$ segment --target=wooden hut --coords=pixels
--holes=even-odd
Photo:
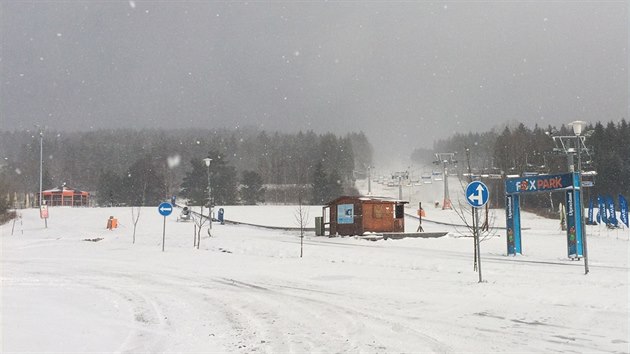
[[[323,207],[324,225],[329,225],[330,235],[362,235],[368,232],[380,233],[385,232],[404,232],[404,205],[409,202],[386,198],[376,197],[342,196],[330,202]]]
[[[61,188],[56,188],[48,190],[42,191],[43,199],[46,205],[51,206],[74,206],[72,207],[88,206],[89,200],[89,192],[73,189],[66,186],[62,186]],[[38,202],[39,205],[39,199]]]

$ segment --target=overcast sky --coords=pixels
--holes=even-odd
[[[416,147],[431,147],[433,140],[457,132],[484,131],[508,122],[521,121],[530,125],[557,125],[579,119],[593,122],[628,119],[628,1],[474,1],[328,2],[302,1],[246,2],[198,1],[1,1],[0,8],[1,62],[0,121],[2,130],[25,129],[39,123],[57,129],[83,130],[126,127],[139,128],[221,127],[254,126],[270,130],[332,132],[364,131],[382,156],[400,150],[405,157]]]

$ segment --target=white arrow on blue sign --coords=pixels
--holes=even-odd
[[[172,213],[173,209],[172,205],[171,204],[167,202],[162,202],[158,207],[158,212],[163,216],[168,216]]]
[[[489,192],[487,186],[483,183],[479,181],[470,182],[466,188],[466,199],[469,204],[474,207],[481,207],[485,205],[488,201],[489,197]]]

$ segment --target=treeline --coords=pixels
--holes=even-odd
[[[457,152],[457,172],[461,175],[467,171],[467,162],[466,149],[469,149],[470,164],[474,173],[510,175],[522,175],[527,172],[550,173],[563,173],[569,170],[567,155],[562,151],[554,151],[555,145],[552,136],[574,136],[572,128],[564,125],[558,128],[552,126],[528,128],[523,123],[512,127],[506,127],[502,130],[479,133],[457,134],[447,139],[435,141],[433,149],[416,149],[411,156],[413,161],[420,164],[429,164],[433,161],[435,152]],[[582,167],[584,171],[596,171],[597,175],[594,179],[595,186],[587,189],[587,195],[630,195],[630,128],[626,119],[616,122],[590,124],[585,131],[586,138],[585,143],[590,152],[582,154]],[[549,195],[536,195],[525,198],[526,207],[546,207],[561,201],[563,197],[559,194],[551,199]],[[491,182],[491,191],[503,196],[503,180]],[[503,206],[503,198],[490,199],[498,206]],[[577,171],[577,157],[574,162]]]
[[[185,193],[185,178],[196,169],[195,173],[207,176],[206,166],[198,166],[206,156],[212,155],[211,174],[217,174],[214,184],[226,179],[234,182],[236,191],[228,197],[221,197],[223,202],[243,203],[239,190],[246,186],[242,181],[259,181],[264,185],[274,185],[273,190],[284,189],[283,202],[294,202],[299,196],[308,201],[314,200],[312,188],[318,163],[326,176],[334,175],[346,193],[352,192],[355,170],[362,170],[372,162],[372,148],[364,133],[353,133],[342,136],[331,134],[317,134],[311,131],[292,134],[275,132],[271,133],[254,129],[216,130],[126,130],[121,129],[84,132],[64,132],[49,130],[44,132],[43,189],[60,187],[64,183],[74,188],[97,193],[100,202],[113,201],[117,203],[138,205],[143,202],[150,205],[167,196]],[[2,193],[37,193],[39,188],[40,137],[37,131],[18,131],[14,132],[0,132],[0,152],[2,156],[0,174]],[[217,194],[222,189],[217,185]]]

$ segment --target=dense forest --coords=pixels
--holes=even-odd
[[[47,189],[66,185],[94,193],[99,205],[152,205],[172,194],[200,203],[206,203],[207,177],[210,171],[214,202],[224,204],[293,203],[301,199],[318,205],[342,193],[352,194],[354,177],[372,163],[372,147],[363,133],[354,133],[343,136],[310,132],[289,133],[267,132],[254,129],[230,130],[102,130],[87,132],[61,132],[50,130],[44,132],[43,188]],[[461,177],[466,172],[469,160],[473,174],[522,175],[529,172],[559,173],[568,171],[568,157],[554,141],[553,136],[573,136],[570,127],[527,127],[521,123],[497,130],[479,133],[457,134],[434,143],[433,149],[416,149],[411,158],[417,164],[432,164],[435,152],[457,152],[456,158],[459,162],[455,170]],[[593,187],[587,190],[587,195],[630,195],[630,127],[624,119],[618,122],[598,123],[587,127],[585,144],[588,150],[583,152],[583,171],[597,171]],[[39,133],[35,131],[0,132],[0,192],[11,197],[36,193],[39,188]],[[551,208],[563,199],[559,195],[533,195],[523,199],[525,207]],[[487,181],[493,193],[490,205],[497,207],[503,206],[503,180]],[[0,209],[5,209],[14,201],[0,197]],[[207,157],[213,158],[209,171],[201,159]]]
[[[556,127],[549,126],[545,128],[537,126],[530,128],[521,123],[511,127],[506,127],[502,130],[479,133],[457,134],[447,139],[436,141],[433,149],[416,149],[412,155],[412,161],[421,164],[430,164],[434,158],[434,152],[457,152],[457,170],[461,177],[467,171],[469,159],[472,171],[479,174],[520,175],[530,172],[545,173],[560,173],[569,171],[570,160],[562,147],[554,141],[553,136],[558,142],[560,136],[570,137],[574,136],[572,129],[566,126]],[[589,125],[586,129],[584,145],[588,150],[582,152],[582,171],[596,171],[597,175],[593,178],[594,186],[586,190],[586,197],[598,195],[630,195],[630,128],[625,119],[618,122],[598,123]],[[551,199],[549,195],[537,195],[527,196],[524,201],[526,207],[546,207],[563,199],[559,193]],[[489,186],[495,195],[503,195],[503,180],[491,181]],[[490,201],[497,206],[503,206],[503,198],[495,198]],[[574,155],[573,162],[577,171],[577,159]],[[571,144],[577,139],[563,139]],[[468,148],[469,156],[465,153]]]
[[[207,188],[207,168],[202,159],[209,157],[213,159],[210,166],[214,203],[260,203],[267,197],[267,202],[278,203],[294,202],[299,198],[310,201],[330,199],[331,190],[352,193],[355,170],[364,170],[372,161],[372,147],[363,133],[353,133],[342,136],[331,134],[317,134],[311,131],[295,133],[266,132],[255,129],[215,130],[101,130],[86,132],[61,132],[50,129],[43,132],[43,188],[47,189],[66,185],[78,189],[94,192],[100,205],[152,205],[170,195],[177,195],[193,199]],[[0,132],[0,151],[2,158],[0,173],[0,188],[10,196],[36,193],[39,189],[40,136],[38,131],[17,131],[13,132]],[[321,185],[322,176],[336,188]]]

